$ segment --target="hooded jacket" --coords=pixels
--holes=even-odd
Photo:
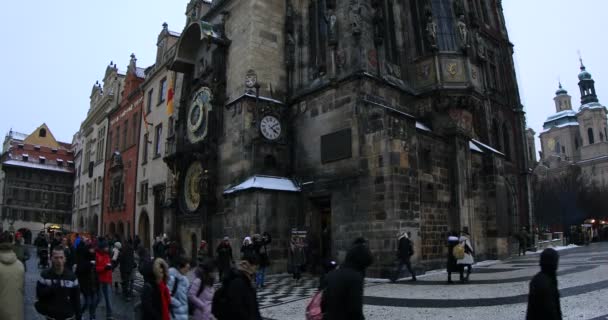
[[[537,319],[556,320],[561,320],[562,316],[560,302],[560,298],[556,273],[557,273],[559,258],[558,252],[553,249],[549,248],[543,251],[540,258],[540,263],[541,271],[535,275],[530,283],[530,290],[528,300],[528,305],[526,319],[531,320]]]
[[[2,301],[2,308],[0,308],[0,319],[11,319],[20,320],[24,319],[24,299],[24,268],[22,263],[18,260],[16,255],[12,250],[10,244],[4,243],[0,245],[0,301]]]
[[[89,296],[97,293],[98,287],[97,278],[97,274],[95,268],[95,262],[96,258],[94,253],[89,252],[90,246],[81,243],[77,250],[77,262],[76,275],[78,278],[80,288],[83,294]]]
[[[324,316],[323,320],[361,320],[365,319],[363,313],[363,291],[365,271],[373,262],[373,257],[368,247],[364,244],[356,244],[348,251],[343,265],[338,269],[329,273],[326,279],[327,285],[324,291],[321,305]]]
[[[413,246],[411,241],[407,235],[407,233],[403,233],[399,238],[398,243],[398,252],[397,254],[399,259],[403,261],[409,261],[411,256],[414,254]]]
[[[177,269],[173,268],[169,268],[169,278],[167,284],[167,286],[171,293],[172,294],[171,299],[170,308],[171,318],[175,320],[188,320],[188,290],[190,286],[188,278],[180,273]]]
[[[162,290],[168,290],[165,284],[167,280],[162,270],[168,270],[168,266],[164,260],[158,258],[153,261],[146,262],[141,267],[141,272],[144,279],[144,284],[141,297],[142,320],[163,320],[165,315],[169,315],[169,308],[170,300],[162,301]]]

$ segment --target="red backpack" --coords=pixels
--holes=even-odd
[[[312,298],[308,305],[306,309],[306,320],[321,320],[323,319],[323,315],[321,307],[322,298],[323,294],[323,291],[318,291]]]

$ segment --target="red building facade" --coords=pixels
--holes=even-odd
[[[140,86],[145,79],[144,69],[136,67],[136,56],[132,54],[126,77],[120,105],[109,113],[109,127],[107,141],[107,152],[104,183],[103,210],[103,234],[118,235],[122,240],[134,236],[134,221],[139,135],[142,118],[143,95]]]

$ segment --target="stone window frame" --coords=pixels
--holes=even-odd
[[[163,77],[159,82],[159,87],[158,98],[157,107],[161,105],[161,104],[165,102],[165,97],[167,93],[168,87],[167,77]]]

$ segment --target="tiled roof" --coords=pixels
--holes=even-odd
[[[2,161],[4,164],[8,161],[17,161],[21,163],[39,164],[39,159],[45,159],[45,164],[42,166],[56,167],[57,159],[61,159],[63,161],[73,161],[74,157],[73,154],[63,149],[59,149],[53,153],[53,149],[45,146],[40,146],[38,149],[37,146],[17,142],[13,142]],[[24,156],[28,158],[28,162],[22,160]],[[18,147],[23,144],[22,148]]]

